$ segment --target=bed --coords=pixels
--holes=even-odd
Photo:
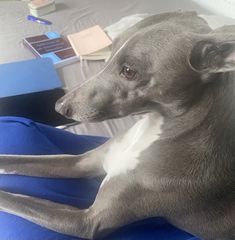
[[[127,16],[144,13],[152,14],[179,9],[188,10],[195,10],[206,18],[212,27],[216,27],[225,24],[234,24],[235,20],[226,17],[226,11],[221,11],[222,16],[215,16],[214,13],[219,13],[218,7],[211,7],[203,1],[194,1],[182,0],[178,1],[164,0],[149,0],[145,1],[139,0],[132,0],[128,1],[122,0],[56,0],[56,11],[43,17],[53,22],[51,26],[40,25],[26,20],[28,14],[27,1],[7,1],[0,0],[0,64],[9,62],[34,58],[30,51],[23,46],[22,39],[28,36],[36,35],[50,31],[56,31],[65,35],[76,32],[97,24],[104,28]],[[35,123],[30,120],[17,118],[6,117],[0,119],[1,134],[0,137],[0,153],[37,154],[69,153],[77,154],[101,143],[104,139],[91,138],[88,142],[89,138],[76,136],[68,132],[79,134],[106,136],[111,137],[119,132],[124,131],[134,124],[138,119],[138,117],[127,117],[122,119],[105,121],[97,124],[85,123],[74,126],[67,127],[67,134],[60,132],[61,130],[55,129]],[[90,203],[98,186],[95,182],[82,182],[76,179],[68,180],[56,179],[38,179],[30,177],[4,176],[0,176],[0,188],[5,190],[27,194],[79,206],[83,202],[85,208]],[[5,240],[56,239],[77,239],[69,236],[60,236],[13,216],[5,216],[4,213],[0,213],[0,238]],[[80,61],[58,69],[59,74],[64,83],[65,89],[70,90],[76,85],[80,84],[101,69],[104,63],[103,61],[83,61],[82,67]],[[150,227],[148,231],[140,231],[141,235],[132,235],[132,238],[126,234],[126,230],[112,239],[151,239],[170,239],[174,240],[189,239],[198,239],[170,227],[160,220],[157,222],[144,222]],[[58,147],[58,138],[64,139],[63,146]],[[139,230],[145,227],[144,225],[136,225],[133,227]],[[71,186],[78,187],[78,191],[74,192]],[[156,236],[149,233],[152,231],[158,231]],[[15,144],[16,147],[9,146],[8,141]],[[172,237],[164,235],[166,232],[172,233]],[[206,3],[210,2],[213,6],[214,0],[206,1]],[[161,226],[161,229],[156,230],[156,226]],[[9,136],[9,131],[13,131],[13,134]],[[88,188],[94,188],[88,193]],[[19,138],[15,138],[15,134],[18,134]],[[40,140],[35,142],[35,138]],[[15,229],[11,231],[14,226]]]

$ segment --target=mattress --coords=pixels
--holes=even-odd
[[[122,0],[117,1],[113,0],[56,0],[56,11],[42,17],[54,23],[50,26],[42,25],[32,22],[26,20],[26,17],[29,13],[27,6],[27,1],[4,1],[0,0],[0,63],[5,63],[9,62],[34,58],[33,54],[23,46],[22,39],[28,36],[36,35],[51,31],[56,31],[65,35],[80,31],[88,27],[98,24],[104,28],[116,22],[126,16],[143,13],[152,14],[180,9],[185,10],[195,10],[199,13],[204,15],[213,14],[213,12],[200,6],[194,1],[182,0],[176,1],[166,0],[162,1],[154,0],[149,0],[145,1],[139,0],[132,0],[128,1]],[[107,136],[112,136],[129,128],[140,118],[136,116],[114,120],[110,120],[98,123],[84,123],[73,126],[67,128],[68,131],[79,134]],[[102,61],[84,61],[82,65],[78,62],[58,69],[59,74],[65,85],[66,91],[81,83],[99,71],[105,63]],[[219,24],[212,18],[210,18],[214,25]]]

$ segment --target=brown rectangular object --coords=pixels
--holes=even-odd
[[[68,38],[75,52],[78,56],[87,55],[94,52],[98,51],[112,44],[112,42],[105,32],[102,30],[100,26],[96,25],[96,26],[86,29],[80,32],[68,35]]]

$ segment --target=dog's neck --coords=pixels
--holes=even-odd
[[[208,116],[208,120],[213,128],[213,130],[216,134],[217,138],[223,139],[225,141],[230,140],[225,144],[232,144],[231,149],[233,149],[235,145],[235,88],[235,72],[228,72],[226,73],[221,73],[221,77],[218,81],[218,87],[213,89],[213,96],[214,98],[213,105],[210,110],[210,114]]]
[[[194,130],[204,122],[207,121],[208,127],[212,127],[213,125],[214,130],[219,129],[225,130],[225,128],[231,130],[231,126],[235,130],[235,111],[235,72],[230,72],[226,73],[222,73],[217,79],[213,79],[207,86],[201,95],[200,100],[195,103],[189,110],[180,116],[173,118],[165,118],[163,129],[163,133],[161,138],[175,138],[181,135]],[[213,80],[218,81],[213,83]]]
[[[211,92],[208,94],[202,94],[202,96],[200,100],[196,103],[194,105],[191,109],[187,111],[183,114],[177,117],[166,117],[164,122],[163,129],[163,133],[161,136],[162,139],[172,138],[176,138],[183,134],[189,132],[194,129],[198,126],[206,119],[209,112],[213,104],[213,97]]]
[[[177,172],[178,166],[174,169],[174,162],[177,158],[178,165],[182,165],[182,169],[184,169],[184,176],[191,176],[193,171],[196,179],[206,183],[211,182],[215,183],[219,180],[222,184],[234,184],[233,180],[234,172],[235,156],[234,152],[235,144],[235,83],[234,79],[235,73],[231,73],[221,74],[220,79],[216,79],[217,82],[208,83],[208,89],[205,89],[200,99],[191,109],[181,116],[171,119],[165,118],[162,128],[162,132],[158,140],[163,140],[159,142],[161,151],[167,152],[169,158],[174,155],[168,167],[171,168],[176,177],[180,177],[182,172]],[[187,164],[187,172],[183,167],[185,164],[185,159],[191,159]],[[157,148],[154,145],[153,149]]]

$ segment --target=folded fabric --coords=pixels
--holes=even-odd
[[[0,117],[0,153],[9,154],[80,154],[98,146],[106,141],[108,138],[91,136],[80,136],[42,124],[36,123],[28,119],[15,117]],[[29,195],[75,206],[81,208],[87,208],[94,200],[100,184],[102,180],[97,178],[89,179],[55,179],[9,175],[0,175],[0,189],[7,191]],[[158,218],[154,218],[140,221],[121,228],[104,239],[107,240],[147,240],[194,240],[198,239],[189,234],[174,227],[167,223],[164,219]],[[7,240],[70,240],[81,239],[57,233],[30,222],[21,218],[8,213],[0,212],[0,239]]]

